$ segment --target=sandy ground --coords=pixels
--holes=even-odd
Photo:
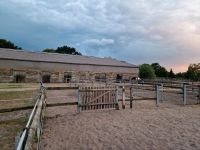
[[[60,103],[71,102],[75,102],[77,99],[77,90],[47,90],[46,93],[47,91],[48,102],[49,104],[56,103]]]
[[[22,111],[17,111],[2,113],[0,113],[0,122],[3,121],[9,121],[15,119],[17,119],[23,117],[29,117],[31,110],[20,110]]]
[[[160,149],[165,150],[172,149],[195,150],[200,149],[200,105],[193,105],[187,106],[168,104],[164,101],[160,107],[155,107],[155,101],[149,100],[144,101],[134,101],[133,105],[133,109],[129,109],[128,102],[125,110],[119,109],[121,110],[101,110],[83,111],[79,114],[76,113],[76,106],[67,106],[47,108],[41,144],[41,149],[44,150],[93,150],[99,150],[103,149],[108,150],[130,150],[134,149],[143,150],[145,149],[150,150]],[[64,91],[57,94],[57,92],[53,91],[47,94],[52,97],[49,102],[59,101],[59,97],[54,99],[56,95],[61,97],[66,96]]]

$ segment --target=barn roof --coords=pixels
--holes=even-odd
[[[61,63],[76,64],[91,65],[110,66],[131,67],[129,68],[138,68],[138,66],[128,63],[124,61],[120,61],[115,59],[109,58],[101,58],[90,56],[81,56],[77,55],[61,54],[54,53],[38,52],[33,52],[21,50],[17,50],[11,49],[0,48],[0,59],[20,60],[30,61],[43,62],[52,62]]]

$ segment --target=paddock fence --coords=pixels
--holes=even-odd
[[[200,102],[200,83],[196,82],[197,83],[191,82],[181,82],[169,81],[171,82],[163,81],[165,82],[159,81],[151,81],[153,82],[148,81],[146,82],[144,82],[144,84],[149,85],[159,85],[157,91],[158,91],[158,95],[157,96],[160,104],[165,105],[163,104],[181,105],[192,105],[199,104]]]
[[[31,113],[27,123],[21,135],[17,145],[16,150],[28,150],[39,149],[41,134],[42,134],[43,122],[45,113],[46,105],[46,94],[44,86],[41,83],[39,92],[38,97],[38,98]]]
[[[165,103],[169,103],[177,105],[192,105],[199,104],[200,102],[200,96],[199,98],[200,90],[200,86],[198,85],[191,84],[187,83],[182,83],[174,85],[167,86],[169,85],[162,84],[162,94],[160,100],[161,98],[161,102]]]

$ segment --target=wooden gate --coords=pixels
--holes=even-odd
[[[79,87],[78,96],[78,110],[80,113],[80,110],[90,110],[101,109],[118,108],[118,103],[117,92],[115,88],[116,87]]]

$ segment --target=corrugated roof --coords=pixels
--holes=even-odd
[[[128,67],[132,67],[134,68],[138,66],[131,64],[130,64],[126,62],[110,58],[99,58],[91,56],[81,56],[77,55],[61,54],[53,53],[37,52],[33,52],[21,50],[17,50],[11,49],[0,48],[0,59],[7,59],[24,60],[31,61],[50,62],[57,62],[62,63],[79,64],[95,65],[114,66],[119,66]]]

